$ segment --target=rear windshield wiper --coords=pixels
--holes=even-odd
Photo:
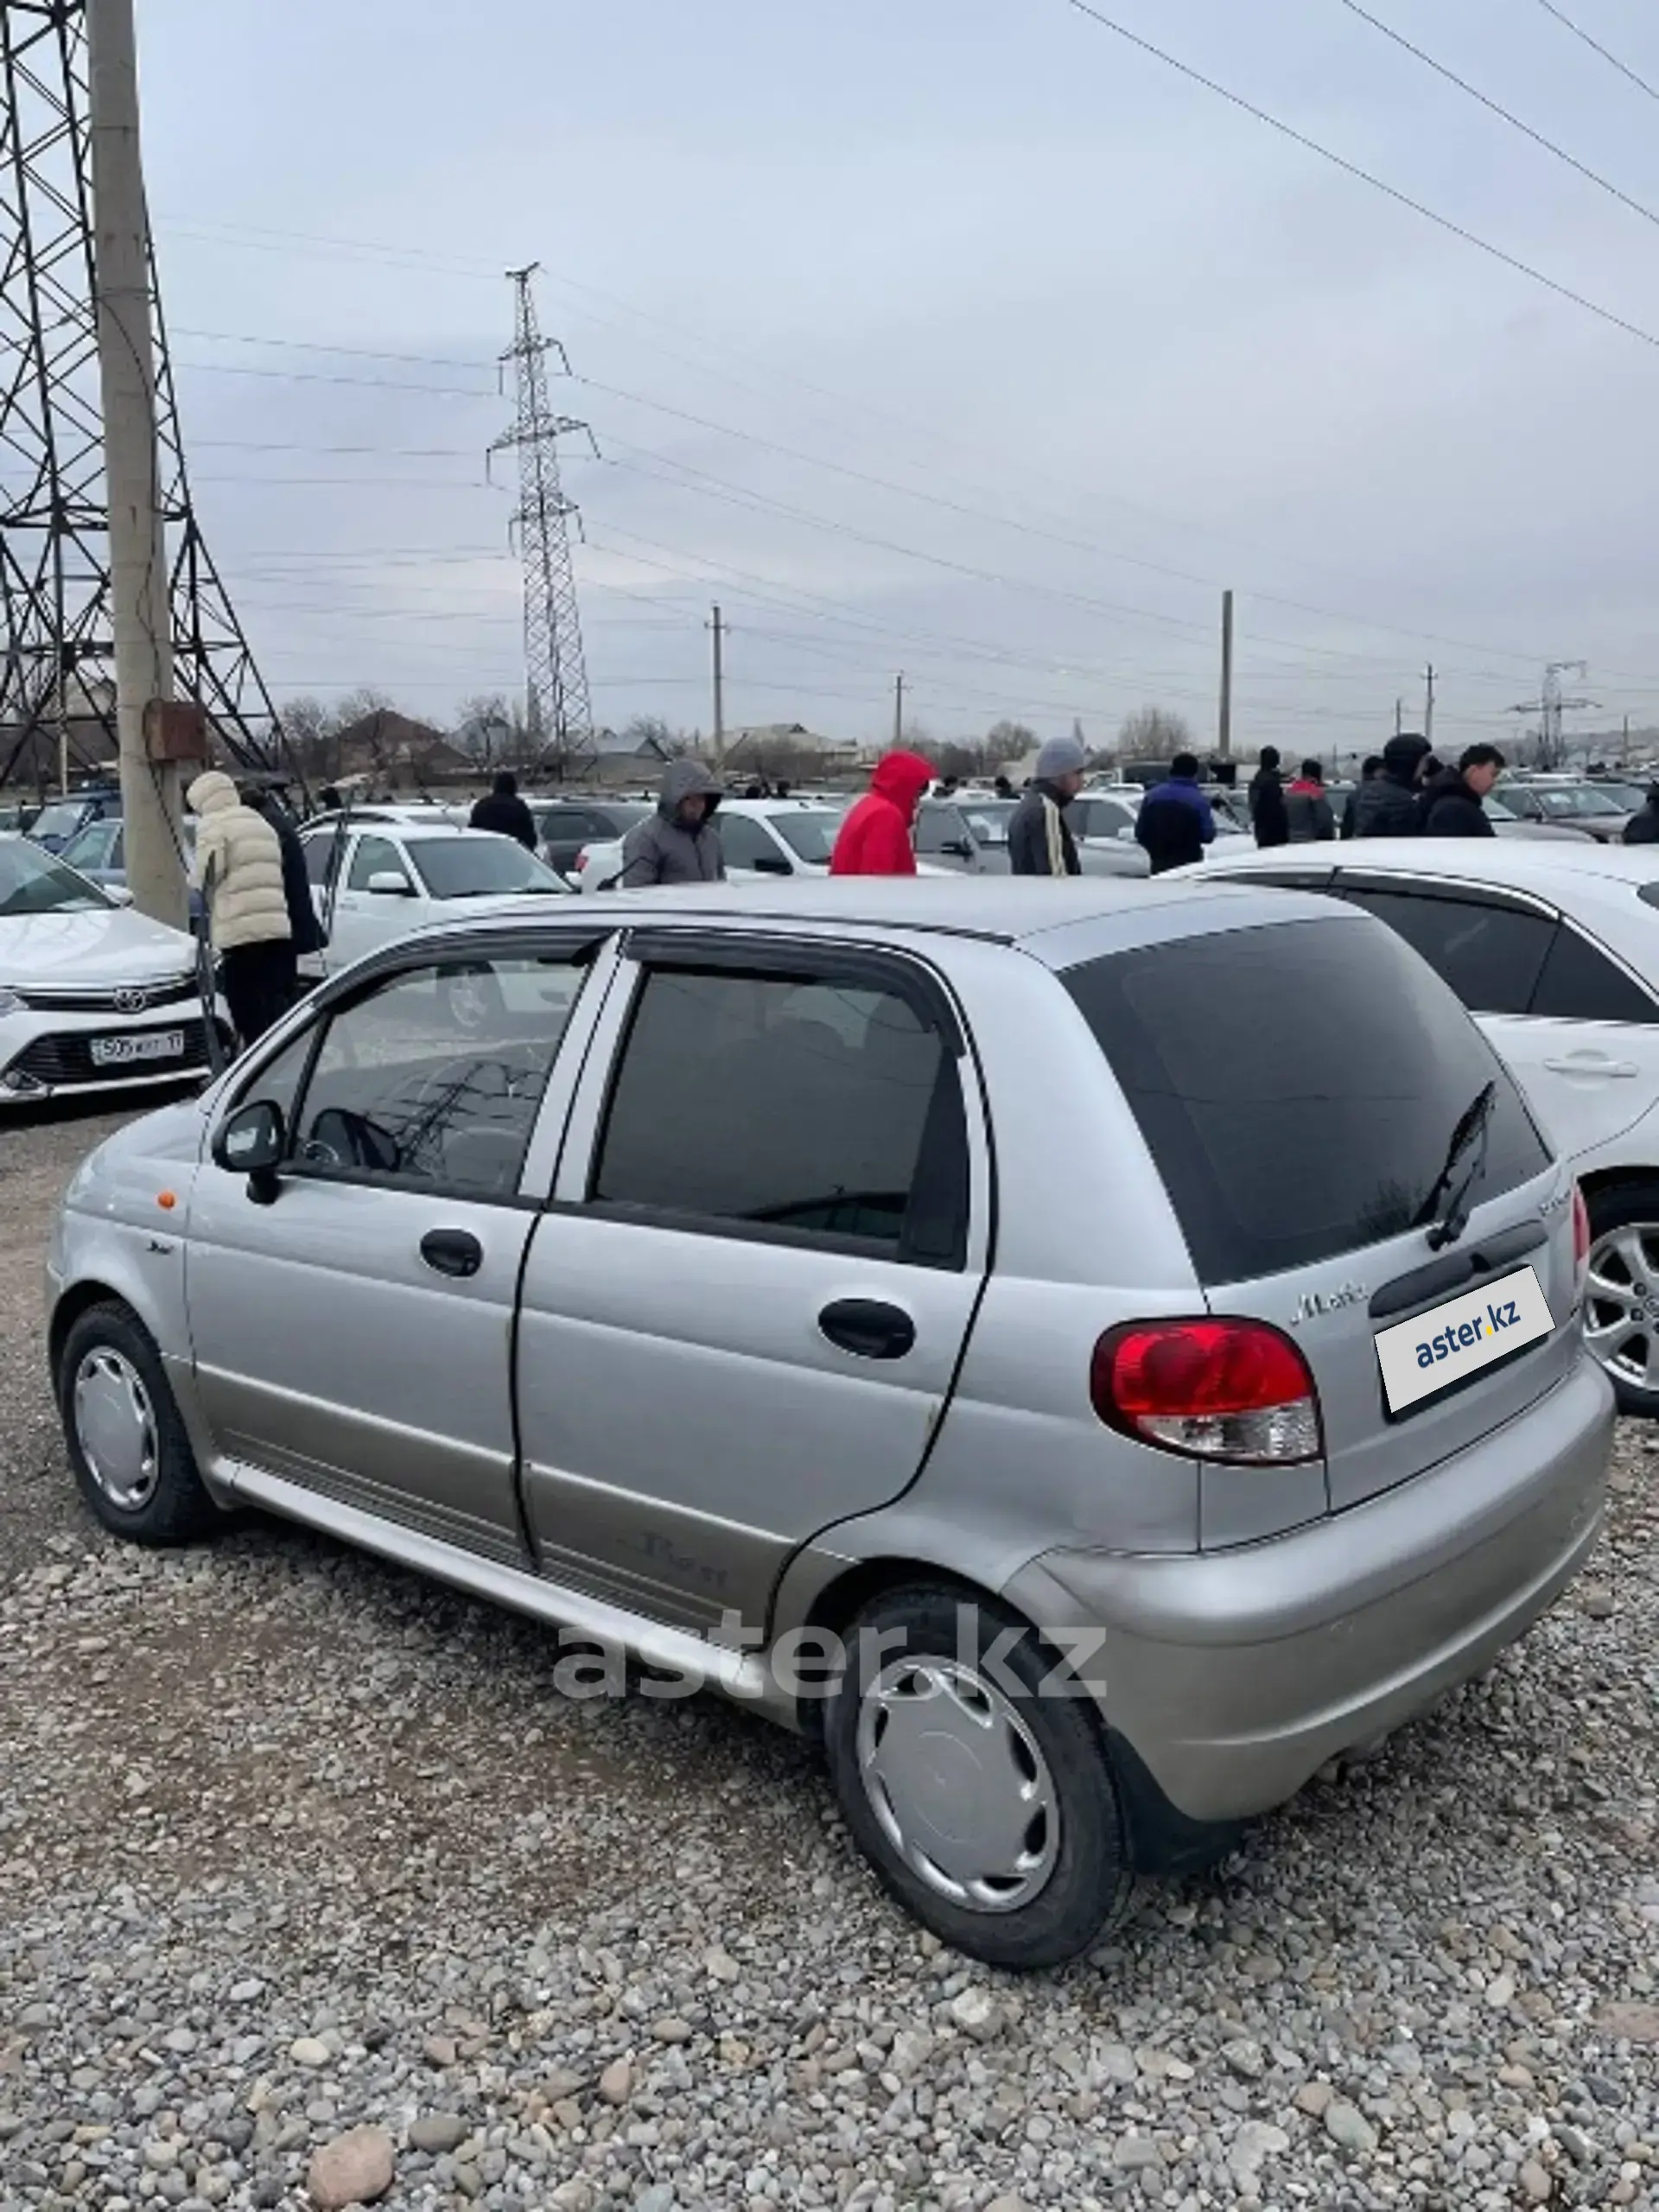
[[[1485,1164],[1490,1118],[1497,1096],[1496,1079],[1489,1079],[1460,1116],[1450,1138],[1442,1166],[1418,1213],[1415,1225],[1431,1224],[1427,1241],[1432,1249],[1439,1250],[1459,1239],[1467,1225],[1469,1196]],[[1460,1158],[1478,1138],[1479,1150],[1469,1170],[1453,1190],[1451,1180]]]

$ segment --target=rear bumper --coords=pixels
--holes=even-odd
[[[1602,1372],[1586,1358],[1547,1397],[1475,1447],[1395,1491],[1281,1538],[1224,1553],[1169,1559],[1056,1551],[1021,1571],[1004,1594],[1040,1627],[1058,1632],[1083,1624],[1104,1632],[1105,1643],[1086,1673],[1104,1680],[1107,1715],[1174,1812],[1190,1821],[1227,1821],[1264,1811],[1292,1796],[1326,1759],[1372,1741],[1484,1667],[1545,1611],[1584,1562],[1599,1531],[1613,1421],[1612,1396]]]

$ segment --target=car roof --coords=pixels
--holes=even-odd
[[[411,818],[354,812],[346,820],[347,826],[393,833],[404,842],[416,842],[461,838],[517,842],[498,832],[471,828],[444,818]],[[342,817],[332,816],[306,825],[302,836],[334,836]]]
[[[785,933],[795,925],[839,926],[879,938],[968,938],[1022,946],[1054,967],[1172,937],[1330,918],[1332,902],[1297,892],[1191,880],[1083,877],[1060,880],[946,874],[931,877],[797,877],[785,883],[714,884],[600,894],[581,901],[581,916],[600,930],[645,925],[752,927]],[[461,928],[481,932],[503,926],[500,915],[469,918]],[[514,917],[518,926],[547,925],[544,911]]]
[[[1485,838],[1400,838],[1366,840],[1334,846],[1306,845],[1265,849],[1198,865],[1201,870],[1224,866],[1230,874],[1303,866],[1315,872],[1319,867],[1374,868],[1423,875],[1440,875],[1565,898],[1574,880],[1586,889],[1659,881],[1659,848],[1600,843],[1589,839],[1565,841]]]

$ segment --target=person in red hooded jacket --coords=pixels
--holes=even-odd
[[[929,786],[933,772],[931,763],[916,753],[896,750],[883,756],[873,772],[869,791],[849,811],[836,837],[829,869],[832,875],[914,875],[917,871],[911,833],[918,803]]]

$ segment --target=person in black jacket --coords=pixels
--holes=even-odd
[[[1083,747],[1070,736],[1048,739],[1039,752],[1035,779],[1008,820],[1007,842],[1011,873],[1016,875],[1058,877],[1079,874],[1082,868],[1064,812],[1084,785],[1086,760]]]
[[[476,802],[470,814],[470,827],[512,836],[533,853],[537,849],[537,836],[534,818],[525,803],[518,797],[516,778],[511,771],[502,770],[495,774],[492,793]]]
[[[1138,811],[1135,826],[1136,841],[1147,853],[1152,874],[1202,861],[1205,845],[1215,839],[1216,828],[1210,800],[1198,786],[1199,765],[1195,756],[1183,753],[1173,758],[1167,779],[1148,791]]]
[[[282,800],[266,787],[251,786],[243,792],[244,802],[260,814],[276,833],[281,850],[283,891],[290,929],[289,942],[281,949],[283,955],[281,986],[283,1007],[294,1002],[300,995],[298,958],[321,951],[329,940],[317,913],[311,890],[305,853],[294,821]]]
[[[1367,756],[1363,763],[1360,783],[1347,794],[1339,826],[1339,836],[1344,840],[1351,839],[1355,836],[1356,804],[1361,788],[1373,781],[1381,772],[1383,763],[1381,754]]]
[[[1279,772],[1281,755],[1276,747],[1268,746],[1261,749],[1259,769],[1249,785],[1249,807],[1257,848],[1278,847],[1289,842],[1289,823],[1282,782]]]
[[[1493,837],[1497,834],[1482,803],[1506,762],[1502,753],[1495,745],[1482,743],[1465,748],[1456,768],[1443,768],[1425,784],[1419,803],[1421,832],[1424,836]]]
[[[1627,844],[1643,844],[1659,842],[1659,783],[1656,783],[1648,789],[1645,804],[1628,823],[1623,833],[1623,842]]]
[[[1391,738],[1384,747],[1382,769],[1373,779],[1362,785],[1353,797],[1354,838],[1414,836],[1421,832],[1418,785],[1422,764],[1430,751],[1428,741],[1421,734],[1402,734]]]

